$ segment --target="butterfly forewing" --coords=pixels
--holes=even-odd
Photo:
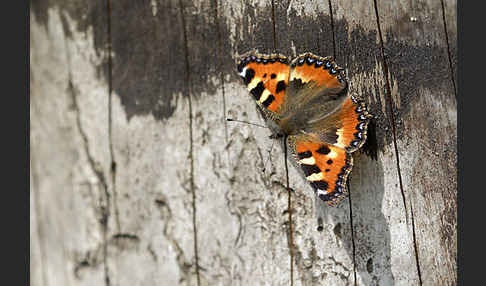
[[[342,77],[340,68],[334,63],[330,57],[325,58],[306,53],[294,59],[290,65],[289,86],[284,99],[280,113],[281,117],[286,118],[290,118],[294,121],[298,121],[299,129],[303,128],[313,121],[315,121],[327,116],[337,110],[343,102],[346,97],[347,83]]]
[[[252,51],[241,56],[237,62],[237,70],[251,94],[258,104],[264,108],[274,113],[277,112],[284,99],[284,97],[288,84],[288,79],[290,70],[288,60],[285,56],[277,54],[268,55],[260,54],[254,51]]]
[[[346,87],[346,83],[342,77],[341,72],[341,68],[337,66],[331,57],[322,57],[314,55],[310,53],[300,55],[300,56],[291,61],[291,68],[290,81],[300,81],[305,84],[313,80],[319,86],[324,86],[329,89],[334,89],[338,92]]]

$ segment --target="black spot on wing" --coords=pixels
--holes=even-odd
[[[263,82],[260,81],[255,88],[253,88],[250,92],[254,97],[257,102],[259,100],[262,94],[265,89]]]
[[[238,73],[241,73],[245,65],[246,66],[248,63],[246,61],[242,61],[237,65],[237,69]]]
[[[305,85],[302,80],[301,78],[296,78],[291,81],[290,81],[289,85],[290,85],[292,89],[297,90],[301,89]]]
[[[300,160],[303,159],[308,158],[312,156],[312,152],[310,151],[304,151],[306,152],[302,152],[298,153],[298,157]]]
[[[313,188],[317,190],[318,189],[326,191],[328,188],[328,183],[325,181],[315,181],[310,183]]]
[[[303,170],[306,177],[311,175],[315,173],[319,173],[321,172],[320,168],[315,165],[308,165],[302,164],[301,166]]]
[[[316,152],[322,154],[326,155],[330,153],[331,150],[325,145],[323,145],[317,150],[316,151]]]
[[[275,99],[275,98],[271,93],[268,97],[262,104],[265,108],[269,108],[268,107]]]
[[[321,200],[326,201],[330,201],[334,199],[337,195],[338,194],[334,192],[332,193],[327,194],[323,195],[325,194],[320,194],[319,197]]]
[[[255,73],[256,72],[252,69],[247,69],[245,74],[244,81],[245,84],[248,85],[254,77]]]
[[[278,92],[283,91],[286,89],[287,85],[286,85],[284,80],[282,80],[278,82],[276,88],[276,93],[280,93]]]

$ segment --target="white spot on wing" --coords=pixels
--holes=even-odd
[[[328,192],[320,189],[318,189],[317,192],[318,195],[324,195],[328,194]]]
[[[338,155],[336,152],[331,149],[331,151],[328,155],[327,153],[327,156],[333,159],[337,157]]]
[[[345,149],[346,147],[344,140],[343,134],[344,130],[345,129],[341,128],[337,130],[336,133],[338,135],[336,147],[337,146],[341,148]]]
[[[260,103],[262,103],[268,98],[271,93],[266,89],[265,89],[262,94],[259,100]]]
[[[305,80],[302,76],[302,74],[294,70],[292,73],[291,80],[292,81],[296,79],[297,78],[301,79],[302,83],[306,83],[310,80]]]
[[[315,161],[314,157],[309,157],[307,158],[301,159],[299,162],[303,164],[310,165],[315,165],[316,161]]]
[[[241,77],[245,77],[246,75],[247,66],[246,68],[245,66],[239,74]]]
[[[305,178],[308,180],[313,182],[315,181],[319,181],[323,179],[323,173],[321,172],[317,173],[315,173]]]
[[[277,78],[276,77],[277,82],[284,80],[287,80],[288,76],[288,73],[287,75],[284,73],[278,73]]]
[[[247,90],[251,90],[256,87],[261,80],[258,78],[254,77],[252,81],[248,84],[247,88],[249,89]]]

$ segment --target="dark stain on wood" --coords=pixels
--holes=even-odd
[[[113,90],[119,96],[129,119],[136,115],[152,114],[156,119],[163,120],[171,117],[179,103],[178,98],[184,94],[184,62],[182,32],[179,12],[173,0],[158,4],[155,16],[151,6],[127,0],[122,0],[112,4]],[[205,94],[214,94],[220,87],[220,82],[213,79],[218,77],[220,67],[230,81],[240,81],[235,71],[233,53],[241,54],[255,48],[264,53],[271,53],[273,49],[273,31],[270,1],[268,7],[256,8],[247,3],[241,11],[233,12],[244,16],[224,15],[234,18],[229,21],[221,20],[220,30],[222,39],[223,65],[219,67],[216,24],[210,1],[203,2],[198,11],[191,1],[185,1],[185,12],[189,15],[187,23],[190,68],[193,79],[193,96],[197,98]],[[450,74],[447,57],[447,48],[443,46],[415,44],[395,38],[392,30],[406,31],[411,35],[423,32],[419,26],[403,21],[385,33],[386,55],[392,77],[392,90],[397,83],[400,103],[395,109],[398,138],[403,136],[401,117],[410,110],[410,105],[419,95],[416,90],[423,89],[435,90],[434,94],[447,94]],[[294,47],[297,54],[309,51],[323,56],[332,55],[333,44],[330,15],[324,14],[315,16],[297,15],[296,9],[287,10],[289,2],[278,2],[275,8],[278,51],[292,57]],[[376,31],[368,31],[357,25],[351,29],[347,19],[334,19],[337,64],[347,69],[347,80],[360,73],[367,73],[372,79],[377,65],[381,65],[380,49]],[[95,47],[100,52],[107,50],[104,3],[75,1],[66,4],[61,1],[41,1],[30,4],[38,20],[42,25],[47,23],[47,7],[58,4],[78,23],[77,29],[84,32],[93,25]],[[388,115],[382,112],[382,103],[377,95],[377,103],[372,100],[374,93],[385,92],[382,80],[374,78],[364,89],[359,91],[359,96],[366,100],[374,117],[375,133],[368,136],[375,140],[370,148],[381,150],[392,138]],[[235,40],[233,47],[229,29],[235,27]],[[100,67],[106,75],[107,67]]]
[[[30,1],[30,11],[35,15],[37,22],[41,24],[46,27],[47,27],[48,17],[48,9],[50,5],[49,0],[46,0],[42,1]]]
[[[378,156],[378,148],[376,134],[376,124],[374,120],[371,120],[368,126],[367,139],[362,147],[362,151],[367,155],[372,158],[372,159],[377,160]]]

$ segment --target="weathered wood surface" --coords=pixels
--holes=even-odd
[[[346,71],[351,91],[367,101],[374,116],[364,150],[354,153],[354,169],[350,176],[350,198],[334,209],[315,201],[311,189],[292,167],[288,170],[293,190],[294,285],[456,285],[456,271],[456,29],[455,0],[386,1],[274,1],[252,1],[224,2],[215,0],[195,1],[54,1],[38,0],[31,2],[31,98],[31,179],[31,285],[290,285],[287,199],[283,150],[271,147],[268,129],[225,122],[225,116],[253,122],[263,122],[234,70],[234,57],[254,47],[265,53],[275,49],[290,56],[309,51],[325,56],[333,54]],[[316,231],[318,216],[323,222],[323,230]],[[266,173],[260,172],[267,158]]]

